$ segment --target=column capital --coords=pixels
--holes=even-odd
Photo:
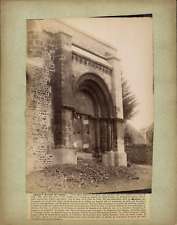
[[[124,124],[125,120],[126,119],[118,118],[112,118],[113,121],[119,122],[123,122]]]

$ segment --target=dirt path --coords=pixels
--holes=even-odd
[[[90,193],[95,193],[114,192],[136,190],[147,189],[151,189],[152,170],[152,166],[148,165],[136,165],[134,164],[129,167],[117,167],[105,166],[92,160],[80,159],[77,165],[69,165],[55,166],[47,168],[41,171],[34,172],[26,176],[26,181],[27,193],[69,193],[73,194]]]

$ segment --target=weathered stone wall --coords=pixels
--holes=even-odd
[[[52,163],[52,155],[50,154],[50,150],[53,145],[53,136],[51,126],[52,111],[51,108],[51,89],[48,85],[49,77],[49,71],[43,68],[40,68],[35,66],[31,66],[28,70],[27,79],[27,88],[26,111],[26,143],[28,151],[27,152],[27,172],[36,169],[41,169],[48,165]]]
[[[98,116],[109,117],[114,115],[113,105],[111,101],[111,94],[116,108],[117,116],[122,118],[121,86],[120,82],[120,68],[115,70],[114,65],[119,66],[116,60],[106,60],[106,56],[117,54],[115,49],[101,42],[63,24],[57,21],[48,23],[47,21],[32,21],[28,21],[27,44],[27,86],[26,109],[26,134],[27,156],[27,173],[33,170],[38,170],[57,162],[63,157],[63,162],[67,161],[68,158],[71,163],[75,163],[76,159],[72,161],[74,149],[73,144],[75,140],[73,135],[74,131],[73,126],[74,98],[74,88],[77,81],[82,75],[87,73],[92,74],[96,74],[92,80],[97,79],[98,83],[95,80],[94,87],[95,91],[100,93],[95,93],[95,99],[99,96],[100,102],[95,101],[95,106],[103,113]],[[95,154],[99,155],[100,141],[101,140],[102,153],[111,149],[113,145],[113,128],[113,124],[109,125],[103,121],[99,122],[99,121],[90,121],[90,137],[94,138],[94,143],[89,143],[89,141],[84,139],[85,146],[87,143],[95,149]],[[81,48],[88,57],[87,50],[92,57],[93,54],[93,59],[78,57],[73,50],[73,46],[77,49]],[[123,143],[116,142],[122,146],[118,148],[123,153]],[[100,76],[106,84],[99,84]],[[86,125],[84,131],[87,135],[88,129]],[[68,152],[68,155],[65,159],[65,152]],[[115,91],[117,83],[119,89]],[[108,130],[111,130],[108,135]],[[115,135],[114,139],[118,138]],[[98,84],[99,88],[95,86]],[[106,93],[105,96],[102,92]]]
[[[27,156],[26,154],[27,162],[27,173],[33,170],[38,170],[43,168],[48,165],[51,165],[53,161],[53,157],[51,151],[53,147],[54,143],[52,122],[53,116],[53,111],[51,106],[52,102],[51,85],[51,78],[54,72],[54,67],[53,60],[55,45],[50,35],[46,33],[39,32],[34,30],[30,30],[27,35],[27,73],[26,104],[26,136]]]
[[[27,173],[33,170],[45,168],[44,167],[53,163],[53,150],[63,146],[70,148],[72,139],[72,112],[63,108],[64,105],[72,105],[72,83],[70,80],[72,79],[71,72],[68,65],[72,63],[71,56],[71,51],[67,50],[68,44],[69,36],[62,34],[51,34],[39,29],[39,26],[36,30],[36,23],[33,21],[29,21],[27,36],[27,87],[26,110],[26,128],[27,132],[26,134],[27,156]]]
[[[97,54],[104,57],[105,56],[108,54],[115,55],[117,54],[117,50],[113,47],[106,43],[102,42],[99,40],[93,37],[92,36],[77,30],[78,29],[72,29],[74,28],[67,25],[66,25],[60,20],[41,20],[40,22],[42,29],[43,29],[51,33],[57,33],[61,32],[69,34],[72,36],[72,43],[81,47],[85,49],[90,50],[96,54]]]

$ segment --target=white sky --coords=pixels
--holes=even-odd
[[[151,125],[153,122],[153,55],[153,39],[152,18],[87,18],[83,19],[79,18],[80,19],[63,19],[63,21],[89,34],[98,38],[103,41],[108,43],[115,47],[118,51],[118,57],[121,61],[123,73],[123,75],[128,81],[132,91],[135,93],[137,100],[139,104],[137,107],[138,112],[135,117],[131,119],[131,123],[134,127],[138,129]]]

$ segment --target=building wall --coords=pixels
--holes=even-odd
[[[116,115],[122,118],[121,109],[122,107],[120,99],[116,99],[113,75],[115,76],[114,65],[111,60],[106,60],[106,56],[116,55],[115,49],[97,40],[56,21],[43,21],[29,21],[27,25],[27,87],[26,110],[26,125],[27,167],[27,173],[33,170],[38,170],[54,163],[53,152],[54,148],[56,153],[58,148],[72,149],[75,141],[73,126],[73,116],[74,102],[73,93],[75,85],[79,78],[84,74],[89,73],[96,74],[103,79],[106,84],[116,106],[119,108]],[[81,49],[81,52],[85,51],[85,55],[81,55],[76,61],[76,55],[71,46],[76,46]],[[106,152],[106,146],[108,142],[106,133],[101,131],[100,135],[104,137],[104,142],[101,143],[102,147]],[[97,128],[93,126],[93,122],[90,121],[90,126],[93,132],[90,135],[95,138],[94,134]],[[100,125],[102,130],[107,128],[104,121]],[[117,92],[118,98],[121,98],[121,87]],[[120,82],[120,72],[119,72],[116,82]],[[95,143],[90,143],[90,146],[95,146],[96,140]],[[93,56],[93,58],[88,59],[88,55]]]
[[[108,55],[115,55],[115,57],[117,53],[117,49],[116,49],[110,45],[97,39],[98,38],[93,37],[89,34],[83,33],[84,32],[77,30],[79,29],[74,29],[74,28],[67,25],[60,20],[41,20],[39,22],[42,29],[50,33],[57,33],[62,32],[68,34],[70,34],[72,37],[72,43],[85,49],[90,50],[96,54],[97,54],[100,56],[104,57]]]
[[[52,103],[51,84],[50,84],[52,75],[55,71],[54,68],[53,57],[55,49],[53,40],[51,35],[34,30],[29,30],[27,37],[27,69],[26,92],[26,143],[27,149],[26,153],[27,165],[27,173],[33,170],[38,170],[43,168],[53,163],[53,157],[51,151],[54,145],[53,130],[53,122],[52,124],[53,116]]]
[[[52,114],[51,101],[51,89],[48,85],[49,77],[49,70],[35,66],[31,66],[28,70],[27,77],[27,91],[26,108],[27,106],[26,113],[26,134],[27,140],[26,138],[27,152],[27,171],[35,169],[41,169],[48,165],[52,164],[52,155],[50,154],[50,150],[53,146],[53,135],[51,127]]]

